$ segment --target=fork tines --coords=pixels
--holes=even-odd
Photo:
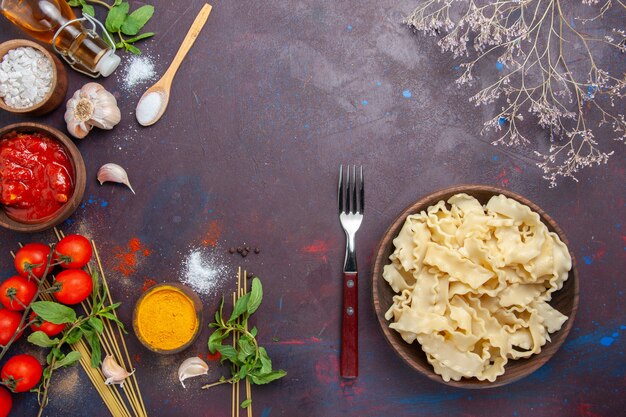
[[[344,181],[344,172],[343,165],[341,165],[339,174],[338,195],[338,205],[340,213],[356,213],[363,214],[364,210],[364,186],[363,167],[359,166],[359,176],[357,181],[357,165],[347,166],[346,177]]]

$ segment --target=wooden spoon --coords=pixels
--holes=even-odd
[[[202,8],[196,17],[181,45],[169,68],[162,77],[143,94],[138,103],[136,109],[136,116],[139,123],[144,126],[149,126],[157,122],[163,115],[168,105],[171,87],[173,79],[180,65],[205,24],[212,9],[211,5],[207,3]]]

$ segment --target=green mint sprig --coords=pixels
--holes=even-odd
[[[260,385],[269,383],[285,376],[287,372],[281,369],[275,371],[265,348],[259,345],[256,338],[258,331],[255,325],[248,331],[248,322],[250,317],[260,306],[263,296],[263,290],[259,278],[255,277],[252,281],[250,291],[238,299],[229,318],[225,321],[223,312],[224,300],[223,297],[219,309],[215,314],[215,321],[208,325],[215,329],[209,338],[208,343],[209,351],[213,354],[217,352],[221,353],[221,362],[229,361],[231,368],[231,378],[222,377],[216,382],[202,386],[203,389],[226,383],[233,383],[247,379],[253,384]],[[230,343],[222,344],[230,336],[237,341],[235,347]],[[241,403],[241,408],[246,408],[251,404],[251,400],[246,400]]]
[[[47,365],[44,369],[41,383],[36,390],[40,406],[39,414],[40,416],[47,403],[48,393],[53,373],[57,369],[74,365],[80,360],[81,355],[78,351],[63,352],[62,348],[75,343],[84,337],[90,348],[91,354],[90,363],[93,368],[99,367],[101,360],[101,346],[99,337],[104,331],[103,319],[108,319],[114,322],[126,333],[124,326],[117,318],[113,312],[121,303],[106,305],[107,291],[105,286],[100,284],[99,274],[95,270],[92,274],[93,288],[91,296],[91,307],[86,315],[77,316],[75,310],[71,308],[53,301],[39,301],[31,303],[31,308],[42,320],[57,324],[67,324],[66,328],[60,337],[51,338],[41,331],[36,331],[29,335],[28,341],[33,344],[42,347],[51,349],[46,359]]]
[[[115,43],[115,47],[119,49],[123,49],[134,54],[141,54],[141,50],[134,45],[138,41],[152,37],[155,32],[148,32],[140,33],[142,29],[152,17],[154,13],[154,7],[151,5],[144,5],[129,13],[130,9],[130,3],[120,0],[115,0],[112,5],[107,3],[103,0],[67,0],[68,4],[73,7],[81,7],[83,13],[91,16],[95,16],[95,9],[92,3],[106,7],[108,11],[105,23],[105,28],[113,38],[118,37]]]

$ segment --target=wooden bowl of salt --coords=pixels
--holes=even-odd
[[[27,107],[17,107],[7,104],[4,99],[0,96],[0,108],[12,113],[38,116],[46,114],[56,109],[64,102],[68,87],[68,77],[66,69],[59,59],[51,52],[36,42],[24,39],[13,39],[0,44],[0,63],[10,51],[20,48],[32,48],[41,53],[51,64],[52,73],[49,88],[41,100]]]

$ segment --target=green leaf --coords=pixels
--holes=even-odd
[[[250,378],[253,383],[257,385],[261,385],[266,384],[283,377],[287,374],[284,370],[278,370],[262,375],[250,374]]]
[[[100,286],[99,288],[100,283],[98,271],[94,269],[94,270],[91,276],[92,280],[92,288],[93,286],[92,293],[92,300],[93,300],[92,304],[96,306],[97,295],[98,297]]]
[[[67,337],[66,339],[66,343],[70,345],[71,345],[79,341],[83,335],[83,331],[79,328],[74,328]]]
[[[213,355],[217,351],[222,342],[225,337],[223,334],[221,329],[217,329],[210,335],[208,342],[208,346],[209,350]]]
[[[247,307],[250,296],[251,293],[246,293],[245,295],[238,299],[236,303],[232,313],[227,323],[231,323],[237,319],[240,315],[246,311],[247,311]]]
[[[253,314],[259,307],[262,301],[263,296],[263,292],[261,283],[258,277],[253,278],[251,285],[250,298],[247,306],[247,310],[249,314]]]
[[[245,408],[247,408],[251,405],[252,401],[251,399],[245,399],[241,404],[241,408],[247,409]]]
[[[146,32],[139,35],[125,40],[126,43],[129,44],[154,36],[155,33],[153,32]]]
[[[256,326],[255,326],[248,332],[254,337],[256,337],[258,332],[258,330]]]
[[[139,32],[150,19],[153,15],[154,11],[154,7],[150,5],[144,5],[131,13],[131,14],[127,16],[121,27],[121,31],[125,34],[131,36],[138,34]]]
[[[59,338],[50,339],[47,334],[42,331],[36,331],[28,336],[27,340],[31,343],[38,346],[45,348],[55,346],[59,342]]]
[[[261,366],[259,370],[258,375],[264,375],[269,374],[272,370],[272,362],[267,353],[267,352],[264,347],[260,347],[259,350],[259,356],[261,364]]]
[[[86,4],[82,4],[82,13],[90,16],[95,17],[95,10],[93,6],[91,5]]]
[[[81,4],[79,0],[68,0],[68,5],[72,7],[77,7],[81,5]]]
[[[136,55],[140,55],[141,54],[141,50],[131,44],[125,43],[125,47],[126,51],[130,52]]]
[[[53,368],[54,369],[56,369],[73,365],[78,361],[80,360],[81,356],[80,352],[76,351],[70,351],[64,358],[56,362]]]
[[[221,361],[228,360],[234,363],[237,362],[237,352],[232,346],[228,345],[220,345],[216,347],[217,351],[219,351],[221,355]]]
[[[126,335],[127,332],[124,325],[114,314],[107,312],[102,312],[98,314],[98,315],[106,318],[116,323],[122,330]]]
[[[100,310],[100,313],[107,312],[114,310],[120,306],[121,304],[121,302],[116,302]]]
[[[99,318],[95,317],[91,317],[88,319],[88,323],[92,329],[93,328],[98,334],[102,334],[104,330],[104,326],[102,321]]]
[[[255,354],[255,348],[253,344],[248,340],[242,337],[238,342],[238,346],[239,350],[237,358],[242,362],[246,362],[247,358]]]
[[[85,332],[85,336],[90,346],[91,350],[91,368],[95,368],[99,367],[101,359],[101,348],[99,339],[97,333],[93,332]]]
[[[33,303],[32,304],[32,310],[44,320],[56,324],[61,324],[74,322],[76,319],[76,314],[74,310],[68,307],[55,302],[47,301],[38,301]]]
[[[240,369],[238,375],[239,379],[242,380],[246,378],[248,374],[248,366],[244,364]]]
[[[119,31],[127,18],[130,4],[126,2],[123,2],[118,5],[111,8],[108,13],[105,23],[106,29],[111,32],[115,32]]]

